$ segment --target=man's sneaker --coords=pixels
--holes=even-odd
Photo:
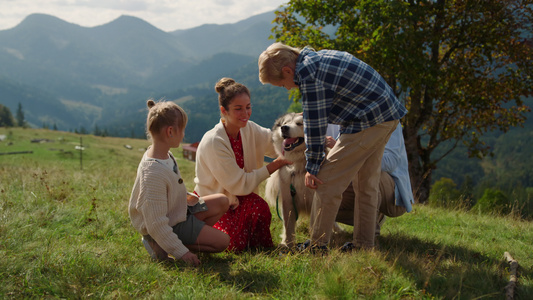
[[[142,242],[145,248],[149,254],[152,260],[157,260],[157,256],[156,254],[150,245],[148,241],[148,240],[143,237],[142,240]]]
[[[302,252],[307,249],[308,249],[310,245],[310,241],[309,239],[307,240],[306,241],[302,243],[298,243],[296,247],[297,250],[301,252]]]
[[[299,252],[299,250],[298,249],[294,247],[290,247],[283,245],[277,248],[279,251],[279,256],[282,256],[293,255]]]
[[[310,248],[310,252],[313,254],[327,255],[329,252],[329,250],[327,246],[326,245],[320,246],[315,245]]]
[[[301,252],[307,251],[312,254],[319,254],[324,255],[328,254],[329,250],[327,246],[323,245],[324,246],[312,245],[311,244],[310,240],[307,240],[303,243],[298,243],[297,245],[297,249]]]
[[[357,249],[357,247],[351,242],[346,242],[340,249],[341,252],[346,252],[344,253],[351,252]]]

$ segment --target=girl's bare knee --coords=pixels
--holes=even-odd
[[[218,252],[222,252],[223,251],[229,246],[230,240],[230,238],[228,234],[222,233],[222,235],[219,241],[215,247],[216,247]]]
[[[229,199],[226,195],[222,194],[217,194],[220,196],[216,199],[219,201],[217,201],[220,206],[221,211],[226,212],[229,208],[230,204],[229,203]]]

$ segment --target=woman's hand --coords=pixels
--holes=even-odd
[[[271,174],[280,168],[286,165],[291,164],[292,164],[292,162],[281,157],[279,157],[267,165],[267,169],[269,172],[269,174]]]
[[[234,197],[235,200],[231,203],[230,204],[229,208],[233,210],[236,209],[239,205],[239,201],[237,197]]]

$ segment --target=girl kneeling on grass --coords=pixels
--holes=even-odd
[[[184,132],[187,121],[187,116],[183,109],[172,102],[160,102],[156,103],[152,100],[148,100],[147,135],[152,140],[152,144],[144,154],[138,168],[136,178],[129,203],[129,214],[133,225],[137,231],[143,235],[143,243],[146,249],[153,259],[161,261],[172,260],[169,255],[193,265],[197,266],[200,262],[197,256],[190,251],[209,252],[220,252],[225,250],[228,246],[230,239],[228,235],[212,227],[229,208],[229,200],[224,194],[209,195],[199,198],[187,192],[176,162],[169,149],[179,147],[184,136]]]

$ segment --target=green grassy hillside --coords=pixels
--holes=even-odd
[[[335,299],[367,298],[372,299],[503,299],[509,276],[508,264],[502,256],[507,250],[520,264],[516,299],[533,299],[533,223],[510,218],[490,215],[478,215],[417,205],[413,212],[385,222],[380,239],[380,250],[342,254],[336,248],[351,237],[351,227],[345,227],[346,232],[335,236],[330,254],[323,257],[305,253],[283,256],[277,251],[251,251],[238,255],[227,253],[199,256],[203,264],[197,269],[180,263],[162,264],[151,262],[129,220],[127,205],[137,166],[148,141],[143,140],[81,136],[84,150],[75,149],[80,145],[80,136],[72,133],[32,129],[0,128],[0,135],[7,136],[0,144],[0,203],[0,299],[38,298],[99,298],[238,299],[255,298],[296,299],[300,298]],[[173,150],[189,190],[193,188],[194,163],[181,158],[181,149]],[[273,209],[272,232],[277,244],[282,227]],[[306,238],[304,219],[298,232],[300,241]],[[32,151],[24,154],[4,154],[2,153]]]

